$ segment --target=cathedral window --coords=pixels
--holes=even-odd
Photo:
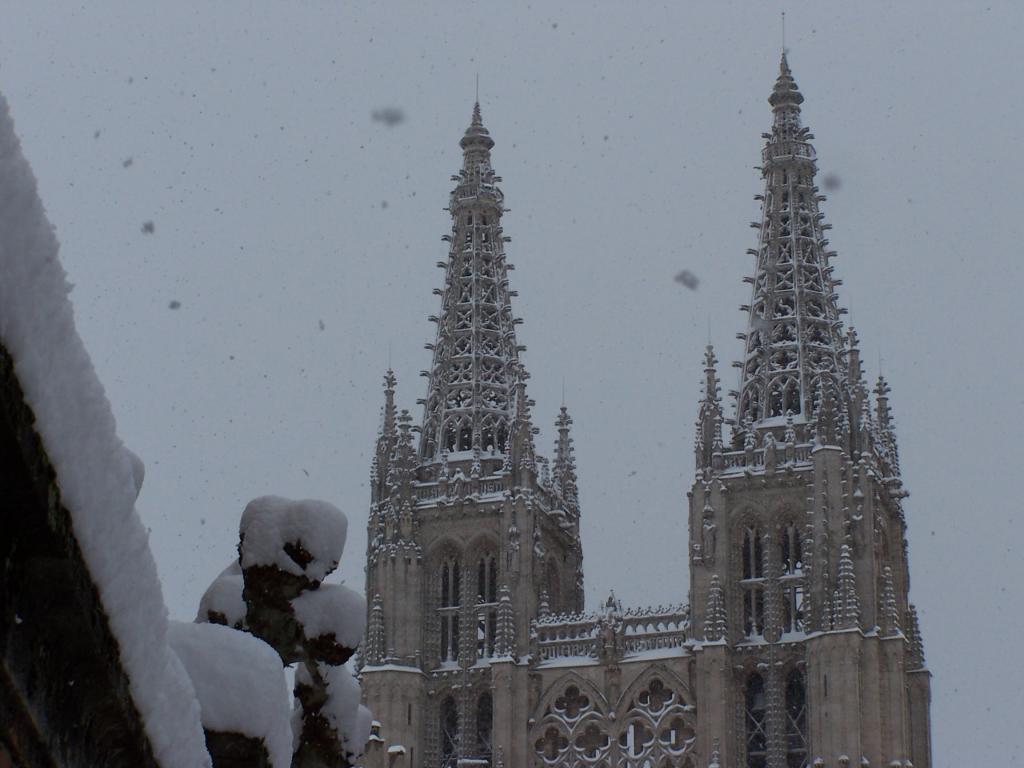
[[[442,439],[444,448],[447,452],[452,452],[456,450],[456,429],[451,425],[447,425],[444,431],[444,434]]]
[[[490,693],[484,692],[478,700],[476,711],[476,757],[487,759],[492,755],[493,709],[493,701]]]
[[[745,692],[746,768],[767,768],[767,727],[765,687],[763,678],[756,672],[747,678]]]
[[[801,573],[803,569],[802,548],[802,541],[799,528],[796,524],[789,524],[783,528],[780,545],[781,562],[783,575],[792,575]]]
[[[459,431],[458,451],[463,451],[472,450],[472,426],[464,422]]]
[[[763,634],[765,627],[765,590],[764,565],[764,546],[760,531],[755,527],[745,529],[742,545],[741,559],[742,565],[742,609],[745,635],[749,637],[759,636]]]
[[[477,572],[477,657],[482,658],[493,657],[496,635],[497,599],[497,557],[493,554],[487,554],[479,558]]]
[[[441,764],[443,768],[455,768],[458,757],[457,745],[458,741],[459,717],[456,703],[453,697],[449,696],[442,702],[440,710],[440,732]]]
[[[461,599],[461,569],[459,560],[455,558],[449,558],[441,563],[441,583],[439,609],[441,628],[441,644],[440,655],[442,661],[454,661],[458,659],[459,634],[459,614]]]
[[[786,678],[785,691],[786,729],[786,768],[806,768],[808,747],[807,740],[807,724],[806,687],[804,675],[799,669],[793,669]]]
[[[743,579],[746,580],[763,578],[763,544],[759,530],[755,527],[746,529],[744,534],[742,558],[743,568]]]

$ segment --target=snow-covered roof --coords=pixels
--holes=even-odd
[[[10,354],[21,389],[36,418],[35,426],[56,474],[62,503],[70,515],[74,534],[120,649],[120,660],[156,759],[163,768],[193,768],[210,765],[193,686],[167,642],[167,613],[148,536],[134,505],[141,477],[139,462],[119,440],[110,406],[75,326],[67,278],[58,258],[59,244],[39,198],[35,177],[21,150],[5,98],[0,94],[0,341]]]

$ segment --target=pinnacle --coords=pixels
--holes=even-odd
[[[769,100],[770,104],[775,108],[786,106],[798,107],[804,100],[792,75],[785,52],[781,58],[779,75]]]
[[[490,137],[489,132],[483,124],[479,102],[475,102],[470,125],[466,130],[464,135],[460,142],[460,146],[467,152],[472,148],[482,148],[489,151],[494,145],[494,141]]]

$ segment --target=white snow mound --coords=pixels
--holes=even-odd
[[[233,732],[263,740],[274,768],[288,768],[291,761],[292,734],[289,719],[291,703],[282,663],[277,653],[268,645],[251,634],[220,625],[171,621],[169,635],[171,646],[180,658],[194,685],[201,709],[202,725],[210,731]]]
[[[0,94],[0,339],[11,355],[22,390],[37,419],[36,427],[56,472],[62,502],[71,515],[73,531],[120,649],[120,660],[157,761],[164,768],[193,768],[211,765],[200,722],[199,709],[190,681],[167,644],[167,611],[145,529],[133,505],[142,480],[140,464],[119,440],[110,406],[75,326],[67,279],[58,257],[59,245],[37,193],[37,183],[16,136],[6,100]]]
[[[244,583],[241,568],[238,562],[234,561],[212,582],[202,597],[197,615],[197,622],[210,622],[209,612],[216,612],[224,615],[229,625],[233,627],[246,625],[247,607],[243,598]]]
[[[304,575],[315,582],[319,582],[336,568],[344,548],[347,532],[347,519],[341,511],[327,502],[312,500],[291,500],[275,496],[265,496],[252,500],[244,510],[240,524],[241,565],[243,569],[255,565],[274,565],[283,571],[296,575]],[[285,545],[301,546],[312,559],[303,565],[285,551]]]
[[[336,641],[346,647],[355,649],[362,640],[366,622],[366,602],[363,595],[343,585],[323,583],[318,589],[305,591],[291,601],[297,619],[303,627],[307,638],[313,638],[334,633]]]

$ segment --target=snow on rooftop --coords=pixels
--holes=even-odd
[[[289,721],[291,702],[281,659],[273,648],[251,634],[216,624],[201,624],[171,621],[169,633],[170,645],[180,658],[194,685],[201,709],[202,725],[211,731],[240,733],[263,741],[274,768],[289,768],[292,755],[292,734]]]
[[[256,565],[274,565],[283,571],[296,575],[303,575],[318,583],[336,568],[344,548],[347,534],[347,519],[341,511],[327,502],[312,500],[291,500],[275,496],[264,496],[253,500],[245,508],[240,523],[241,567],[246,568]],[[302,563],[303,556],[293,557],[284,550],[288,544],[299,545],[309,558],[308,562]]]
[[[0,339],[10,354],[25,397],[36,417],[36,428],[56,472],[62,503],[70,513],[73,531],[120,649],[120,659],[156,758],[163,768],[210,766],[193,686],[167,643],[167,612],[146,530],[133,506],[141,478],[141,462],[124,447],[117,435],[113,413],[75,326],[67,278],[58,258],[59,244],[38,195],[36,180],[17,139],[6,99],[0,94]]]

